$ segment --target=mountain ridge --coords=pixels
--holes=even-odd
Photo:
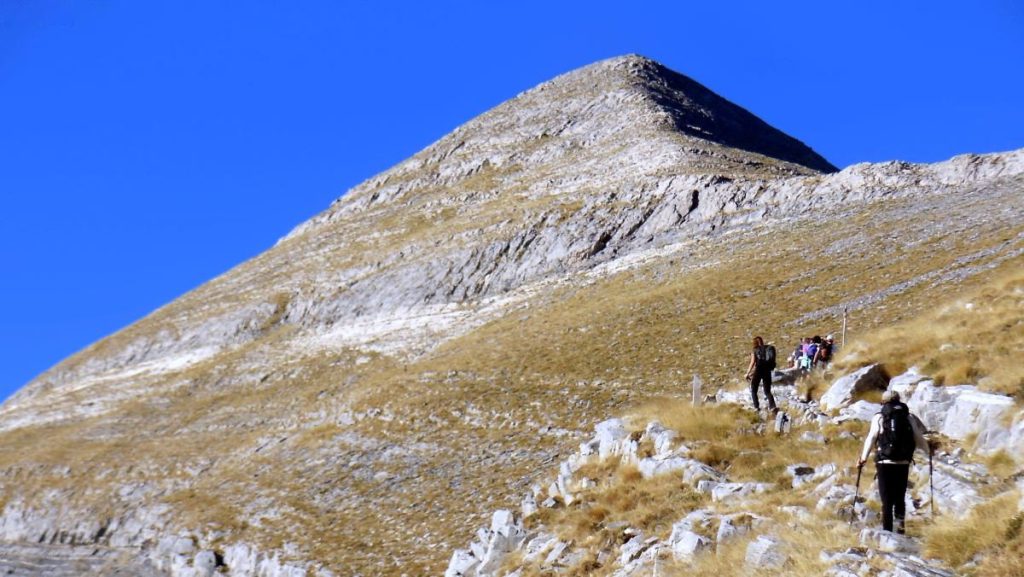
[[[505,134],[500,144],[514,150],[517,137],[522,144],[565,134],[586,141],[609,132],[607,125],[635,118],[644,123],[646,128],[687,137],[691,141],[684,148],[682,162],[695,162],[685,154],[720,154],[732,149],[781,161],[783,173],[834,172],[838,169],[800,142],[780,132],[744,109],[718,96],[701,84],[646,57],[633,54],[608,59],[568,72],[524,92],[468,121],[406,160],[354,187],[332,204],[332,208],[353,209],[396,196],[401,188],[384,186],[406,169],[419,170],[450,158],[468,145],[463,136],[468,133]],[[536,121],[553,100],[561,106],[551,124],[538,126]],[[443,170],[446,176],[469,176],[482,166],[477,164],[457,169]],[[729,166],[733,170],[743,170],[752,160],[743,157]],[[489,164],[499,166],[509,162],[509,158],[485,158]],[[311,222],[303,223],[285,238],[294,235],[319,218],[315,216]],[[600,114],[613,106],[630,107],[632,111],[610,109],[612,114]],[[695,145],[695,140],[706,148],[711,145],[712,152],[701,152]],[[525,108],[527,112],[508,115],[509,108],[521,111]],[[740,133],[756,142],[745,144]],[[628,130],[628,125],[620,125],[615,130]],[[371,196],[367,199],[351,199],[354,197]],[[594,123],[605,124],[594,130]],[[566,106],[566,101],[578,101]]]
[[[445,552],[464,542],[492,500],[518,499],[533,474],[620,406],[674,390],[679,374],[701,371],[711,385],[728,383],[733,349],[751,325],[787,340],[796,331],[820,326],[836,325],[835,304],[849,301],[861,331],[927,306],[932,297],[1019,262],[1024,251],[1024,150],[984,156],[967,155],[929,166],[897,162],[856,166],[831,174],[681,134],[670,112],[635,105],[630,87],[605,95],[586,79],[607,67],[651,66],[629,57],[599,63],[564,82],[550,81],[471,121],[403,163],[368,180],[261,254],[52,368],[0,406],[0,476],[11,479],[0,498],[0,536],[7,540],[70,535],[78,542],[136,548],[144,556],[168,553],[151,543],[180,538],[242,564],[257,558],[284,562],[378,574],[439,572]],[[577,124],[543,137],[546,126],[560,127],[570,110],[588,111]]]

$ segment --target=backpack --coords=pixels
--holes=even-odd
[[[827,344],[823,344],[819,350],[820,354],[820,359],[826,362],[830,360],[832,351],[832,346]]]
[[[916,447],[915,439],[910,419],[908,406],[900,402],[893,402],[884,404],[881,411],[882,421],[882,426],[877,443],[876,461],[911,461]]]
[[[757,369],[771,371],[776,368],[776,348],[772,345],[765,345],[767,346],[757,347],[754,352],[755,356]]]

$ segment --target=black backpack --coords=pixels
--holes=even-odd
[[[910,419],[908,406],[900,402],[891,402],[883,405],[881,412],[882,424],[877,443],[876,461],[911,461],[916,447],[915,439]]]
[[[762,370],[773,371],[776,367],[776,350],[773,344],[755,348],[755,356],[757,369]]]

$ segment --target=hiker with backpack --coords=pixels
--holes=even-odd
[[[790,363],[788,368],[793,369],[799,369],[801,365],[801,359],[803,355],[803,340],[800,340],[797,344],[794,350],[791,354],[789,358]]]
[[[909,470],[916,448],[928,453],[929,449],[920,420],[911,414],[907,405],[901,403],[898,391],[887,390],[883,396],[882,410],[874,416],[857,465],[860,471],[874,448],[879,495],[882,505],[882,524],[884,530],[892,532],[895,525],[895,533],[905,534],[905,496],[908,485]]]
[[[753,340],[753,348],[745,378],[751,383],[751,393],[754,409],[759,411],[758,386],[762,386],[768,405],[769,410],[774,413],[778,411],[775,400],[771,392],[772,372],[776,366],[776,351],[773,345],[765,345],[761,336],[755,336]]]
[[[828,335],[823,343],[821,343],[817,351],[817,355],[814,364],[820,366],[823,370],[831,362],[834,351],[834,339],[833,335]]]
[[[810,337],[806,337],[802,339],[800,347],[801,354],[798,360],[798,368],[805,374],[810,371],[813,358],[810,353],[810,350],[812,342]]]

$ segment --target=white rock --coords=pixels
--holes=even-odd
[[[597,439],[593,439],[580,445],[579,454],[585,457],[598,454],[600,446],[600,441]]]
[[[655,457],[667,457],[671,455],[674,443],[677,436],[676,432],[665,428],[657,421],[648,424],[645,430],[645,435],[653,441],[655,452]]]
[[[819,401],[821,407],[825,410],[834,410],[845,406],[851,402],[855,394],[862,393],[872,390],[885,390],[888,384],[880,365],[875,364],[864,367],[853,373],[837,379]]]
[[[835,485],[828,489],[824,496],[820,498],[816,505],[816,510],[824,512],[830,512],[844,516],[848,515],[850,509],[842,510],[846,507],[853,505],[855,494],[855,487],[847,485]]]
[[[719,483],[718,482],[706,479],[702,479],[696,484],[696,488],[697,492],[704,494],[711,493],[714,489]]]
[[[193,566],[198,577],[212,577],[216,571],[217,563],[216,556],[213,551],[205,550],[198,552],[193,560]]]
[[[629,434],[622,419],[614,418],[598,423],[595,427],[596,434],[595,439],[598,443],[598,455],[603,459],[613,455],[621,454],[622,450],[622,442],[629,438]]]
[[[707,532],[711,527],[716,516],[710,509],[699,509],[689,513],[681,520],[673,524],[672,533],[687,531],[703,531]]]
[[[875,528],[866,528],[861,531],[859,538],[861,544],[867,546],[890,552],[896,552],[914,554],[920,553],[920,545],[912,539],[904,535],[900,535],[896,533]]]
[[[912,414],[916,415],[930,432],[940,430],[945,420],[946,415],[955,399],[954,393],[962,387],[945,387],[936,385],[930,379],[920,382],[911,388],[907,392],[901,391],[901,400],[907,404]]]
[[[750,495],[763,493],[771,489],[775,485],[768,483],[752,483],[721,483],[714,487],[711,492],[712,498],[714,502],[745,497]]]
[[[521,524],[517,520],[514,514],[508,510],[497,510],[492,514],[491,529],[493,533],[506,537],[520,534],[522,530]]]
[[[770,522],[768,519],[749,513],[740,513],[736,514],[721,516],[716,537],[716,542],[720,545],[731,539],[747,534],[753,528],[763,527]]]
[[[669,544],[674,556],[677,560],[686,561],[692,560],[697,554],[710,548],[712,544],[709,539],[690,530],[674,528],[669,539]]]
[[[981,447],[1003,447],[1009,439],[1009,432],[1002,420],[1014,409],[1014,401],[1010,397],[980,392],[964,388],[957,391],[954,401],[939,431],[952,438],[962,440],[973,434],[978,434],[977,445]]]
[[[706,464],[696,459],[690,459],[683,471],[683,481],[693,486],[697,486],[702,480],[706,480],[714,482],[721,482],[725,480],[725,475]]]
[[[556,541],[545,559],[544,564],[546,566],[553,566],[561,560],[570,544],[562,541]]]
[[[916,385],[924,381],[929,380],[927,376],[920,373],[918,367],[912,367],[904,373],[891,378],[888,389],[898,392],[905,403],[913,392]]]
[[[786,475],[792,478],[792,487],[797,488],[814,480],[815,470],[813,467],[805,464],[799,464],[786,467]]]
[[[746,551],[745,561],[748,568],[752,570],[780,570],[786,565],[789,559],[787,555],[783,552],[779,542],[775,539],[763,535],[758,537],[749,544]]]
[[[832,475],[827,477],[815,487],[812,491],[815,494],[819,495],[823,495],[827,493],[830,489],[838,483],[839,479],[837,475]]]
[[[821,444],[825,444],[827,440],[823,434],[817,432],[811,431],[804,431],[799,438],[801,441],[810,443]]]
[[[641,556],[653,543],[657,542],[657,539],[647,540],[641,532],[624,543],[620,548],[619,561],[620,565],[626,565]]]
[[[775,432],[781,434],[787,434],[791,431],[792,422],[787,412],[781,411],[776,414],[775,423]]]
[[[471,577],[475,574],[475,570],[479,565],[479,561],[469,550],[457,549],[453,554],[446,571],[444,577]]]
[[[477,574],[481,577],[493,574],[499,570],[506,556],[520,546],[525,539],[525,531],[520,520],[509,510],[498,510],[493,514],[489,535],[483,555],[476,555],[480,560],[480,566],[477,570]]]
[[[831,463],[826,463],[816,468],[814,479],[817,480],[825,479],[834,475],[835,475],[838,470],[837,464]]]
[[[551,548],[558,540],[551,533],[541,533],[528,542],[524,550],[523,560],[527,562],[531,562],[537,559]]]
[[[812,519],[812,514],[807,508],[800,506],[784,506],[779,509],[785,513],[797,519],[804,520],[804,521]]]
[[[984,501],[975,488],[974,483],[963,478],[963,474],[954,467],[935,461],[931,486],[924,484],[916,491],[923,496],[929,498],[934,494],[935,507],[939,514],[951,514],[955,516],[964,516],[975,506]]]
[[[868,422],[881,410],[881,405],[864,400],[860,400],[840,410],[839,415],[835,420],[838,423],[852,420],[856,420]]]
[[[645,478],[651,478],[660,475],[685,471],[691,468],[693,460],[681,457],[672,457],[662,458],[654,457],[641,459],[638,464],[638,468],[641,474]]]
[[[529,517],[535,514],[539,507],[538,506],[536,497],[532,493],[525,496],[521,502],[521,513],[524,519]]]

